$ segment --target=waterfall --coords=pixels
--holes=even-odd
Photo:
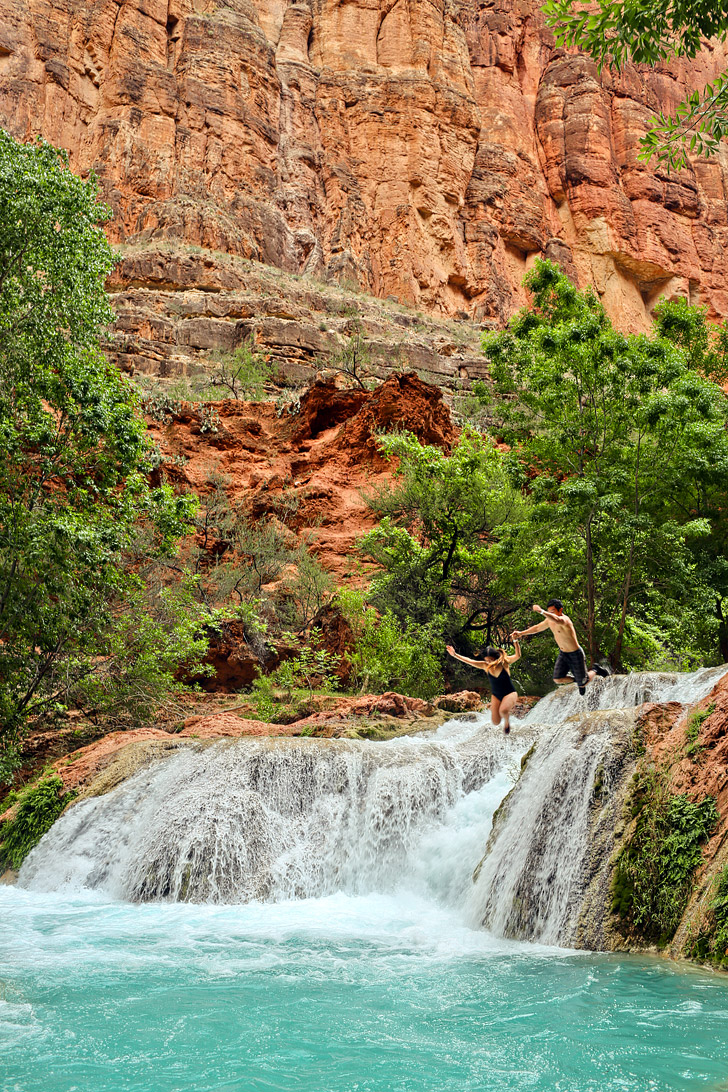
[[[707,695],[726,670],[724,665],[687,674],[643,673],[594,680],[582,699],[574,685],[554,692],[537,704],[525,720],[538,736],[516,786],[499,808],[484,859],[476,870],[470,901],[471,918],[498,935],[570,946],[604,947],[604,908],[608,895],[614,829],[618,824],[639,748],[635,735],[636,710],[644,701],[692,703]]]
[[[594,680],[583,699],[572,685],[545,697],[507,738],[482,715],[452,720],[437,732],[378,744],[346,740],[288,739],[192,741],[149,763],[105,795],[83,799],[70,807],[29,855],[20,872],[19,885],[38,890],[93,889],[113,898],[135,902],[159,900],[223,903],[301,899],[341,892],[351,895],[425,890],[439,901],[465,908],[470,921],[501,936],[596,948],[606,947],[605,916],[614,839],[635,762],[635,707],[648,700],[693,703],[708,694],[726,666],[687,674],[647,673]]]
[[[581,697],[575,685],[558,687],[535,705],[526,718],[526,723],[543,725],[561,723],[571,716],[598,710],[631,708],[647,702],[659,702],[678,701],[684,704],[692,704],[705,697],[728,669],[725,664],[717,667],[703,668],[691,673],[677,673],[637,672],[605,678],[596,678],[587,686],[585,695]]]
[[[548,727],[530,755],[516,787],[500,807],[487,855],[478,870],[471,903],[478,922],[499,936],[570,945],[574,940],[583,898],[590,878],[587,863],[590,830],[601,808],[613,809],[614,794],[629,756],[633,719],[622,710],[609,713],[588,713],[560,725]]]
[[[201,902],[237,902],[314,897],[341,890],[352,894],[393,889],[417,869],[416,850],[422,839],[447,818],[460,799],[481,789],[507,762],[517,744],[484,727],[485,717],[474,727],[443,742],[397,741],[388,744],[314,739],[228,740],[186,747],[142,769],[106,795],[78,802],[58,821],[29,856],[21,871],[20,885],[50,890],[67,885],[93,889],[129,901],[169,900]],[[473,870],[471,859],[464,866],[465,878]]]

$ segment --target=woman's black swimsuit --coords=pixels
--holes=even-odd
[[[496,677],[489,672],[486,672],[493,695],[497,699],[501,700],[510,693],[515,693],[516,689],[513,684],[509,674],[504,667]]]

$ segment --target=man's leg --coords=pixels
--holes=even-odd
[[[560,650],[555,663],[553,673],[553,680],[555,684],[560,685],[571,683],[575,681],[566,674],[570,670],[570,666],[566,654]]]
[[[578,648],[573,656],[574,657],[573,664],[574,676],[577,683],[578,689],[581,696],[585,694],[586,685],[597,675],[595,670],[588,671],[586,665],[586,658],[583,649]]]

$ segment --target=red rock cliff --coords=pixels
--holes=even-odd
[[[464,311],[479,321],[500,325],[522,301],[520,279],[536,254],[558,257],[582,284],[594,283],[620,326],[640,329],[659,295],[679,293],[707,304],[715,316],[728,314],[727,154],[669,177],[648,169],[636,159],[652,107],[673,107],[688,86],[700,84],[726,63],[724,46],[707,49],[689,68],[629,69],[621,78],[600,77],[591,61],[556,50],[534,0],[6,0],[0,13],[0,123],[25,140],[38,133],[70,150],[74,169],[97,171],[115,213],[114,240],[153,248],[160,240],[197,245],[262,261],[290,272],[306,272],[448,314]]]

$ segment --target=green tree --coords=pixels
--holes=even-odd
[[[429,699],[442,692],[444,683],[441,664],[445,657],[444,643],[434,623],[418,624],[408,618],[403,625],[389,609],[380,616],[374,607],[367,605],[365,593],[357,589],[339,589],[337,598],[344,615],[351,626],[355,641],[355,648],[351,655],[352,681],[364,693],[373,690],[378,693],[393,689],[414,697]]]
[[[219,397],[231,397],[236,400],[247,399],[255,402],[263,400],[265,393],[265,385],[272,377],[274,370],[265,355],[256,351],[252,335],[232,352],[221,355],[213,372],[202,377],[200,381],[203,392],[208,388]]]
[[[78,179],[68,168],[67,157],[43,141],[22,146],[0,129],[0,748],[10,748],[26,720],[60,700],[79,679],[93,670],[93,659],[102,654],[126,591],[140,581],[124,562],[142,518],[150,528],[150,550],[159,556],[169,553],[189,518],[193,501],[165,489],[149,490],[146,477],[149,447],[131,388],[98,350],[99,337],[112,318],[103,282],[116,261],[101,229],[111,213],[99,203],[96,181]]]
[[[715,592],[715,614],[719,622],[718,637],[720,660],[728,662],[728,477],[723,452],[723,436],[711,451],[712,439],[701,444],[697,453],[691,444],[680,446],[675,453],[682,488],[674,494],[672,503],[681,521],[696,517],[707,520],[711,532],[693,542],[693,554],[703,578]],[[706,309],[689,305],[685,299],[660,301],[654,312],[656,334],[673,342],[683,350],[692,368],[724,388],[728,379],[728,324],[710,325],[706,319]],[[719,405],[724,405],[718,394]]]
[[[553,263],[538,261],[524,282],[533,296],[533,305],[515,317],[506,331],[483,338],[499,400],[491,405],[502,435],[512,446],[511,465],[515,477],[535,500],[534,521],[543,527],[531,554],[536,568],[556,574],[549,592],[569,600],[586,633],[590,655],[609,649],[616,665],[621,664],[627,631],[643,649],[656,642],[671,651],[693,652],[715,639],[715,594],[705,567],[696,562],[695,543],[711,536],[709,511],[694,500],[699,492],[728,476],[728,440],[726,436],[726,400],[721,387],[695,365],[709,359],[681,341],[676,309],[662,308],[655,336],[624,336],[614,329],[593,291],[579,292]],[[487,401],[491,394],[482,386],[479,396]]]
[[[411,433],[385,436],[379,442],[386,455],[397,459],[394,484],[367,498],[371,508],[380,518],[380,524],[361,540],[361,553],[381,567],[370,588],[373,602],[405,623],[410,620],[418,625],[436,624],[443,636],[453,637],[477,633],[490,642],[507,636],[510,616],[523,605],[522,575],[516,553],[511,553],[511,566],[499,563],[500,554],[493,548],[501,542],[503,550],[527,517],[528,503],[508,478],[503,456],[491,442],[472,431],[465,431],[449,456],[438,447],[421,445]]]
[[[606,65],[620,72],[628,63],[655,65],[675,57],[694,58],[707,39],[725,40],[728,29],[728,4],[723,0],[599,0],[547,0],[543,9],[560,45],[576,48],[590,55],[601,68]],[[673,117],[659,111],[657,123],[642,140],[642,158],[648,160],[653,156],[677,169],[688,164],[688,152],[698,155],[712,155],[717,152],[720,140],[728,134],[728,72],[723,72],[717,79],[689,95],[677,108]]]

